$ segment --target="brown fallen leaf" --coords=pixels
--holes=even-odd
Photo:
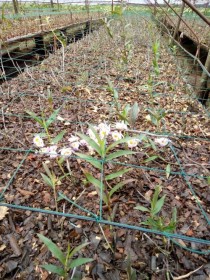
[[[7,245],[3,244],[1,245],[0,246],[0,252],[4,250],[6,247],[6,246]]]
[[[193,236],[194,234],[194,233],[190,228],[186,233],[187,236]]]
[[[32,196],[36,194],[30,191],[24,190],[20,188],[17,188],[17,189],[19,192],[20,193],[25,196]]]
[[[9,241],[11,247],[13,251],[16,256],[20,256],[21,254],[21,250],[15,237],[13,234],[8,234],[7,237]]]
[[[0,220],[2,220],[6,215],[7,213],[8,215],[8,207],[4,206],[0,206]]]

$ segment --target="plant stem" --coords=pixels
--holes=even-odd
[[[108,246],[114,255],[114,251],[107,239],[103,230],[99,222],[99,226],[103,236]]]

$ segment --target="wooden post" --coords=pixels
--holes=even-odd
[[[50,3],[52,10],[54,6],[53,0],[50,0]]]
[[[201,78],[200,84],[199,87],[198,97],[199,101],[201,101],[202,104],[205,104],[208,98],[210,90],[208,88],[208,79],[210,79],[210,78],[207,74],[206,71],[203,71]],[[208,54],[205,65],[205,67],[210,74],[210,48]]]
[[[157,0],[155,0],[154,7],[154,11],[153,14],[154,12],[154,17],[157,13]]]
[[[182,2],[181,12],[180,13],[180,17],[178,19],[177,25],[174,31],[173,38],[174,39],[178,38],[177,37],[177,36],[180,26],[183,14],[185,6],[185,4],[186,3]]]
[[[89,11],[89,0],[85,0],[85,6],[88,18],[89,19],[90,12]]]
[[[15,13],[16,14],[18,14],[18,1],[16,0],[11,0],[13,1],[13,5]]]

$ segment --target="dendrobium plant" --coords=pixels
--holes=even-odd
[[[88,143],[87,138],[93,140],[97,146],[105,145],[111,141],[123,143],[127,143],[128,148],[132,149],[137,147],[141,140],[136,137],[129,137],[125,134],[128,128],[127,124],[123,121],[117,122],[112,126],[102,121],[98,126],[90,126],[86,132],[87,140],[82,137],[74,135],[71,135],[68,139],[69,144],[58,151],[58,145],[45,146],[44,141],[39,135],[35,135],[33,139],[34,145],[39,148],[39,153],[48,155],[52,158],[61,157],[66,158],[71,156],[75,152],[79,151],[80,147],[86,147],[88,150],[90,155],[94,155],[96,151],[93,146]],[[153,141],[157,144],[162,147],[167,146],[171,142],[168,138],[164,137],[158,137]]]

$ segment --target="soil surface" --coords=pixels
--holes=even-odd
[[[103,219],[110,220],[110,210],[104,202],[100,204],[99,192],[94,183],[87,180],[87,174],[92,174],[100,183],[101,174],[107,175],[125,168],[132,168],[128,172],[111,180],[107,187],[108,191],[121,182],[127,182],[111,197],[111,206],[112,220],[118,223],[151,228],[141,224],[148,219],[149,214],[134,208],[138,206],[149,207],[156,187],[161,186],[160,198],[165,194],[165,202],[158,215],[163,218],[164,224],[168,225],[172,217],[173,207],[177,208],[177,221],[174,233],[209,241],[210,237],[209,218],[210,192],[208,179],[210,175],[209,117],[206,111],[197,100],[193,91],[174,57],[159,32],[149,18],[132,17],[126,18],[116,18],[106,26],[77,42],[66,47],[64,54],[60,49],[36,67],[26,68],[24,72],[12,80],[1,85],[1,101],[0,138],[1,142],[0,165],[0,190],[3,195],[3,202],[54,211],[66,213],[88,217],[99,216],[101,205]],[[78,255],[93,258],[93,262],[77,268],[80,279],[130,279],[127,275],[130,266],[136,271],[137,279],[209,279],[210,273],[209,254],[205,254],[209,246],[190,241],[178,239],[167,239],[158,235],[144,233],[140,231],[100,224],[95,222],[38,213],[29,210],[9,209],[5,215],[0,207],[0,279],[59,279],[55,274],[51,274],[40,266],[45,263],[59,264],[39,239],[38,232],[49,238],[65,251],[69,243],[74,247],[85,242],[90,242]],[[124,142],[115,147],[112,152],[127,150],[136,152],[118,157],[104,164],[103,172],[74,153],[59,165],[59,158],[51,158],[41,152],[33,143],[34,136],[39,133],[44,133],[42,127],[25,112],[30,111],[48,118],[55,109],[60,109],[59,114],[49,127],[50,140],[65,129],[64,137],[57,143],[58,151],[70,145],[68,138],[78,132],[87,134],[88,124],[97,125],[103,122],[110,124],[113,131],[123,109],[128,104],[134,108],[130,111],[128,130],[122,132],[123,136],[141,137],[136,147],[130,148]],[[43,163],[59,178],[54,192],[43,179],[41,173],[46,174]],[[158,134],[165,135],[171,141],[163,147],[156,142]],[[80,146],[79,152],[90,156],[90,151],[84,146]],[[55,196],[59,198],[59,192],[69,198],[55,201]],[[154,50],[155,43],[160,42],[156,56],[156,65]],[[49,145],[49,137],[43,136],[45,145]],[[110,134],[107,139],[108,144],[113,142]],[[96,153],[91,156],[101,160]]]

